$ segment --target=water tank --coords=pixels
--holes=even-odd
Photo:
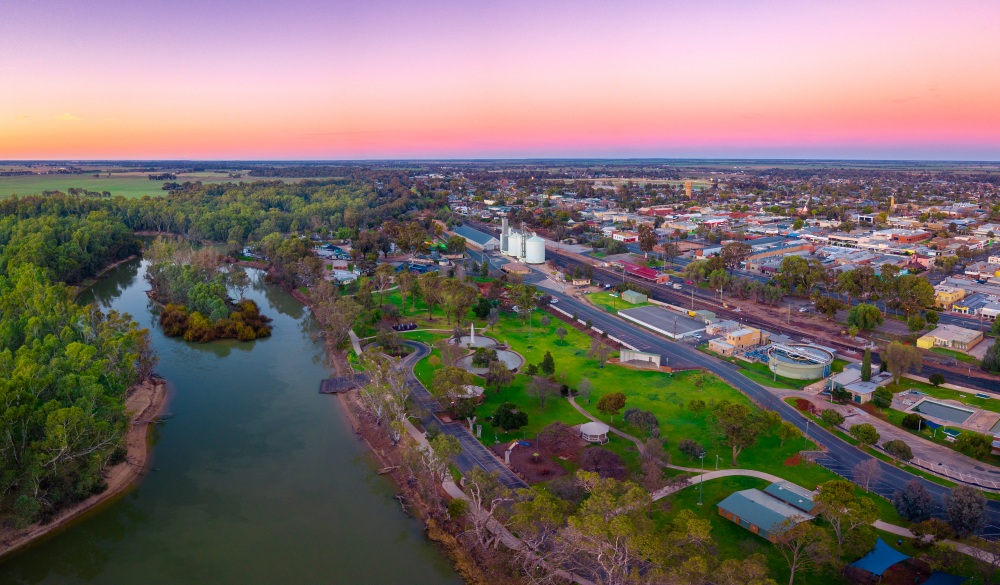
[[[509,235],[507,241],[507,246],[506,254],[516,257],[519,257],[521,253],[522,240],[522,236],[519,232],[512,231]]]
[[[529,264],[541,264],[545,262],[545,246],[543,238],[536,235],[533,235],[527,239],[525,256],[524,261]]]

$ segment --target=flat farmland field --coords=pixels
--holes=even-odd
[[[162,190],[163,181],[148,180],[147,173],[103,173],[96,177],[92,174],[62,175],[32,175],[0,177],[0,197],[40,194],[46,191],[59,191],[66,192],[71,188],[80,188],[90,191],[99,192],[108,191],[114,196],[134,197],[166,195],[166,191]],[[263,178],[251,177],[244,173],[243,177],[238,179],[230,178],[227,173],[198,172],[178,174],[175,182],[200,181],[204,183],[251,182],[259,180],[292,182],[305,180],[297,178]]]

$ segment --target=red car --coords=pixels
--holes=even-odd
[[[693,285],[693,282],[691,280],[687,280],[684,282],[689,285]]]

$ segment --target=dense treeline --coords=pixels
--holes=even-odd
[[[257,241],[274,232],[280,233],[335,230],[345,227],[355,230],[375,227],[387,218],[400,216],[409,210],[429,206],[432,199],[405,187],[400,180],[394,179],[378,185],[369,180],[347,179],[332,181],[304,181],[300,183],[264,182],[203,185],[199,183],[186,183],[165,197],[91,199],[61,195],[16,197],[0,201],[0,215],[31,218],[43,215],[84,217],[93,211],[104,211],[134,231],[169,232],[194,238],[223,242],[242,243],[249,240]]]
[[[50,279],[75,284],[95,274],[107,265],[140,252],[140,244],[132,232],[123,222],[104,211],[92,211],[80,216],[46,214],[32,217],[13,214],[0,218],[0,274],[6,274],[18,266],[29,264],[45,269]]]
[[[160,316],[160,322],[167,336],[183,336],[185,340],[203,342],[226,338],[247,341],[271,335],[270,319],[262,315],[254,301],[242,299],[250,281],[242,268],[226,264],[216,252],[209,248],[195,249],[187,243],[178,244],[159,237],[148,250],[146,256],[150,263],[146,276],[152,286],[150,296],[165,306]],[[230,300],[229,289],[234,289],[240,298],[238,303]]]
[[[0,275],[0,480],[0,517],[22,527],[105,488],[102,471],[106,464],[124,457],[123,439],[129,425],[125,409],[127,388],[151,374],[155,361],[146,329],[140,329],[130,316],[112,311],[104,315],[96,306],[81,307],[73,302],[65,284],[51,284],[44,269],[25,264]]]

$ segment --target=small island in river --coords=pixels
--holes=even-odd
[[[165,335],[173,337],[182,336],[186,341],[207,342],[219,339],[234,339],[246,342],[271,335],[271,319],[261,314],[256,302],[242,298],[249,283],[248,276],[242,269],[225,263],[222,256],[207,248],[196,250],[188,244],[172,242],[158,237],[146,255],[152,261],[146,276],[152,286],[148,296],[163,306],[159,319]],[[229,297],[230,288],[235,290],[240,298],[235,301]]]

